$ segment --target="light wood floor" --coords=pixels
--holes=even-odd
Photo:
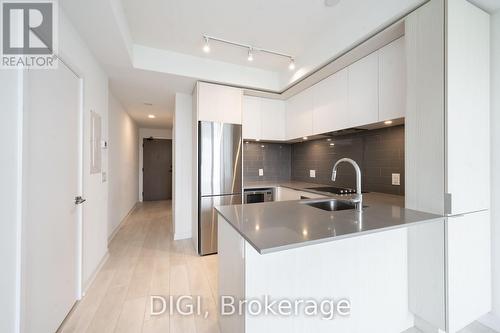
[[[105,332],[132,333],[144,332],[179,333],[205,333],[220,332],[216,316],[217,274],[217,255],[199,257],[194,251],[191,240],[173,241],[171,217],[171,201],[141,203],[127,219],[109,245],[109,257],[84,297],[67,319],[60,331],[65,333],[78,332],[105,333]],[[203,314],[207,310],[210,314],[206,320],[203,316],[192,316],[186,317],[175,314],[171,316],[167,313],[157,316],[150,316],[150,295],[193,295],[202,297]]]

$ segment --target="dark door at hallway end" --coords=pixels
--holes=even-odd
[[[172,140],[166,139],[145,138],[143,142],[143,200],[146,201],[169,200],[172,198]]]

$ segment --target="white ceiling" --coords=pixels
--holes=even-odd
[[[108,75],[111,91],[141,127],[171,128],[176,92],[191,93],[195,82],[201,80],[279,91],[349,48],[426,0],[342,0],[335,7],[324,7],[324,0],[122,0],[63,0],[61,5]],[[296,57],[297,71],[291,72],[287,69],[288,60],[263,54],[255,54],[253,63],[247,62],[245,50],[212,43],[210,54],[202,53],[203,33],[256,46],[288,53]],[[489,12],[500,9],[500,0],[470,0]],[[151,113],[157,116],[153,121],[146,116]],[[152,102],[153,106],[147,106],[143,104]]]
[[[210,54],[205,54],[202,50],[203,40],[201,35],[206,34],[264,48],[275,50],[295,56],[298,62],[307,55],[308,50],[319,49],[318,44],[332,43],[331,36],[348,35],[355,29],[372,29],[371,17],[383,17],[382,22],[401,15],[426,0],[343,0],[336,6],[326,7],[323,0],[213,0],[209,1],[189,0],[122,0],[134,43],[154,48],[168,50],[195,56],[219,60],[246,66],[252,66],[276,72],[288,71],[288,59],[265,54],[255,54],[253,63],[249,63],[246,58],[247,50],[212,42]]]
[[[110,89],[112,93],[121,103],[127,110],[130,115],[138,124],[142,128],[172,128],[173,122],[173,114],[175,98],[175,93],[182,93],[191,94],[195,83],[195,79],[169,75],[169,74],[153,72],[130,68],[108,67]],[[150,114],[155,115],[156,118],[152,119],[148,118]]]

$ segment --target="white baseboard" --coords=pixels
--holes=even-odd
[[[91,286],[95,279],[97,275],[101,270],[105,263],[109,257],[109,253],[107,250],[105,254],[99,263],[97,267],[89,278],[86,283],[84,281],[82,288],[82,298],[84,297],[90,286]]]
[[[112,233],[108,236],[108,245],[116,235],[121,228],[123,224],[133,212],[136,208],[139,203],[137,201],[127,214],[115,228]]]
[[[500,317],[498,316],[496,316],[491,312],[486,315],[482,317],[478,320],[478,322],[498,332],[500,332]]]
[[[183,231],[185,232],[174,233],[174,240],[179,240],[188,239],[192,238],[192,233],[189,231]]]

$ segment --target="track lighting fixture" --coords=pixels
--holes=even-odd
[[[260,48],[250,45],[236,42],[223,39],[216,37],[205,35],[203,35],[204,43],[203,50],[206,54],[210,52],[210,47],[209,42],[214,41],[234,46],[248,49],[247,61],[252,62],[254,59],[254,52],[260,52],[265,53],[276,56],[284,57],[290,60],[289,61],[288,67],[291,71],[295,69],[295,58],[291,55],[272,50]]]

